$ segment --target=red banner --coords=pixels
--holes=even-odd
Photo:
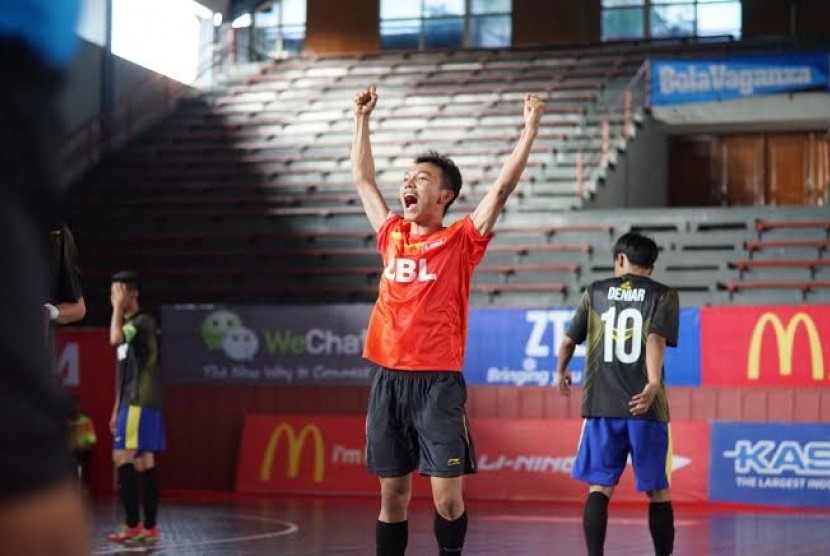
[[[94,495],[110,495],[113,491],[113,476],[111,455],[113,439],[108,427],[114,401],[115,353],[109,342],[107,329],[72,329],[59,329],[56,338],[56,357],[62,382],[76,398],[83,413],[92,419],[97,440],[92,449],[91,479],[90,492]]]
[[[830,306],[816,306],[805,305],[757,307],[733,306],[701,308],[703,385],[730,386],[747,386],[752,385],[797,387],[830,386],[830,369],[826,368],[830,360]]]
[[[366,471],[364,459],[365,431],[363,417],[307,416],[256,416],[246,416],[240,449],[236,487],[238,491],[249,492],[377,495],[378,479]],[[569,477],[581,429],[581,420],[562,420],[478,419],[472,423],[479,473],[465,481],[466,496],[470,499],[563,501],[583,501],[587,486]],[[674,447],[672,495],[678,501],[704,501],[707,493],[709,432],[706,422],[682,422],[672,424]],[[643,501],[644,495],[634,491],[632,474],[626,470],[614,498],[626,501]],[[413,493],[417,496],[430,496],[428,479],[417,477]]]

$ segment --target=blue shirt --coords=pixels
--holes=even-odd
[[[52,65],[62,67],[67,65],[75,52],[77,40],[75,30],[80,8],[80,0],[0,0],[0,38],[11,39],[19,38],[27,42],[29,46],[43,57],[46,62]]]

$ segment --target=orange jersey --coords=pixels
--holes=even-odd
[[[466,340],[470,282],[475,266],[481,261],[492,235],[482,236],[468,216],[449,226],[426,236],[409,235],[410,225],[399,215],[391,213],[378,231],[377,246],[384,262],[384,271],[380,281],[378,298],[369,321],[364,357],[379,365],[392,369],[417,371],[425,370],[462,371]]]

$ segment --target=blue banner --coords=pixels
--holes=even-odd
[[[464,367],[465,379],[470,384],[554,386],[557,352],[574,312],[574,309],[471,309],[470,314],[467,348]],[[701,382],[700,361],[699,309],[685,307],[681,312],[679,348],[668,350],[665,364],[667,385],[682,386],[699,386]],[[575,384],[582,384],[585,354],[584,344],[577,347],[570,366]]]
[[[713,423],[711,433],[709,499],[713,501],[777,505],[797,507],[813,507],[830,508],[830,424],[775,424]]]
[[[828,54],[781,54],[717,59],[657,61],[651,62],[651,105],[656,106],[732,99],[760,95],[821,88],[826,89],[828,85]]]

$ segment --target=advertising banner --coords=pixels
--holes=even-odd
[[[115,394],[115,350],[109,345],[109,332],[105,329],[58,328],[56,335],[56,359],[63,386],[71,392],[81,411],[92,420],[97,442],[92,448],[91,480],[90,489],[92,495],[107,495],[113,493],[113,476],[111,458],[112,443],[113,439],[109,431],[109,425]]]
[[[165,305],[162,311],[162,362],[165,380],[169,382],[255,383],[274,384],[368,384],[376,366],[361,358],[371,305],[339,305],[296,306],[274,305]]]
[[[713,423],[711,432],[710,499],[714,501],[805,507],[830,508],[830,424],[766,424],[744,423]]]
[[[830,373],[827,368],[830,359],[830,306],[825,305],[755,307],[741,306],[702,307],[701,332],[703,384],[709,386],[749,386],[753,385],[799,387],[830,386]]]
[[[655,106],[714,101],[811,89],[826,89],[828,85],[828,54],[782,54],[735,57],[717,59],[667,60],[656,60],[651,62],[651,104]]]
[[[377,495],[377,479],[365,470],[365,421],[363,417],[253,415],[246,417],[240,448],[236,489],[245,492],[342,494]],[[563,501],[583,501],[586,486],[570,477],[581,429],[580,420],[536,420],[483,418],[474,420],[471,424],[477,455],[478,473],[465,482],[466,496],[471,499]],[[701,422],[681,422],[671,424],[674,444],[672,494],[675,500],[699,502],[705,500],[709,443],[708,424]],[[615,500],[643,501],[645,495],[634,491],[632,472],[626,470],[615,494]],[[414,487],[416,496],[430,496],[428,479],[416,475]]]
[[[557,352],[574,313],[574,309],[472,309],[470,313],[467,349],[464,366],[465,378],[469,384],[513,385],[524,386],[554,386]],[[699,386],[701,381],[700,368],[700,314],[698,308],[682,308],[678,348],[666,350],[666,383],[673,386]],[[585,355],[584,344],[577,347],[570,365],[575,384],[582,384]]]

